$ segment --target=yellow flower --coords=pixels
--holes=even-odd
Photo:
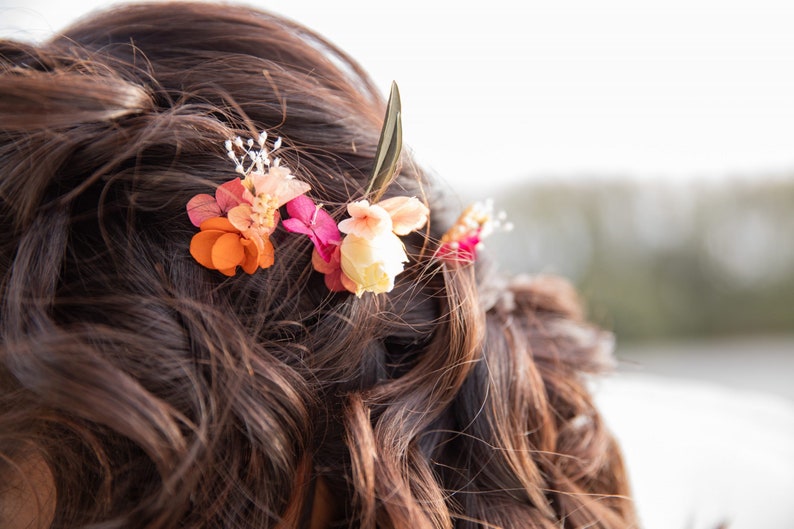
[[[360,297],[365,291],[376,293],[390,292],[393,288],[395,276],[403,271],[404,265],[408,260],[403,244],[399,237],[390,231],[388,231],[372,238],[364,238],[351,233],[344,238],[340,247],[342,272],[356,284],[356,295]]]

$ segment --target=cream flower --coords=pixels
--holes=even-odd
[[[393,228],[391,216],[384,208],[376,204],[371,204],[366,199],[348,204],[348,212],[351,217],[340,222],[338,226],[339,230],[343,233],[354,235],[362,238],[371,239],[383,234],[391,232]]]
[[[359,298],[365,291],[376,293],[390,292],[393,288],[395,276],[403,271],[404,265],[408,260],[402,241],[393,233],[389,230],[373,238],[366,238],[350,233],[343,240],[340,248],[342,272],[356,284],[356,294]]]

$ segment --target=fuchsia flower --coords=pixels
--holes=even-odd
[[[282,220],[282,224],[286,230],[307,235],[314,244],[316,251],[326,263],[332,261],[332,255],[341,241],[340,231],[332,217],[320,205],[316,205],[312,200],[304,195],[300,195],[287,203],[286,208],[291,218]]]

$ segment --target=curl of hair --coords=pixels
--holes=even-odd
[[[387,194],[425,196],[432,210],[429,231],[404,238],[411,262],[389,295],[356,297],[329,293],[310,266],[311,242],[276,231],[277,263],[267,271],[227,279],[194,263],[187,250],[194,229],[184,213],[187,200],[231,178],[222,143],[228,137],[272,130],[285,139],[282,157],[338,221],[347,203],[363,194],[372,162],[385,105],[357,63],[314,33],[282,18],[241,7],[176,3],[127,6],[86,19],[40,47],[0,40],[0,463],[0,474],[19,484],[37,463],[54,492],[52,528],[229,528],[349,526],[394,528],[537,527],[631,527],[635,523],[619,452],[585,389],[585,376],[609,366],[609,336],[585,323],[572,289],[560,279],[533,276],[502,285],[480,265],[447,270],[432,257],[432,245],[451,224],[446,200],[409,159]],[[13,485],[0,490],[0,504],[13,505]]]

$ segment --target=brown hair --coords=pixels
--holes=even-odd
[[[574,291],[559,278],[533,277],[502,285],[483,265],[446,268],[432,258],[432,246],[450,225],[449,201],[408,158],[387,194],[424,196],[431,208],[429,230],[403,238],[412,261],[388,295],[331,294],[311,267],[311,242],[276,231],[276,262],[271,269],[229,278],[197,265],[187,250],[194,231],[184,210],[189,199],[234,177],[222,145],[226,138],[269,130],[285,138],[282,157],[338,221],[349,201],[364,195],[384,110],[382,98],[355,62],[316,34],[285,19],[243,7],[168,3],[130,6],[96,15],[40,47],[0,40],[0,261],[2,312],[0,322],[0,473],[23,483],[26,466],[43,461],[56,497],[51,527],[243,528],[309,526],[312,514],[326,525],[397,528],[502,527],[631,527],[635,523],[619,452],[590,399],[583,377],[609,365],[608,336],[584,323]],[[0,503],[15,496],[7,484]]]

